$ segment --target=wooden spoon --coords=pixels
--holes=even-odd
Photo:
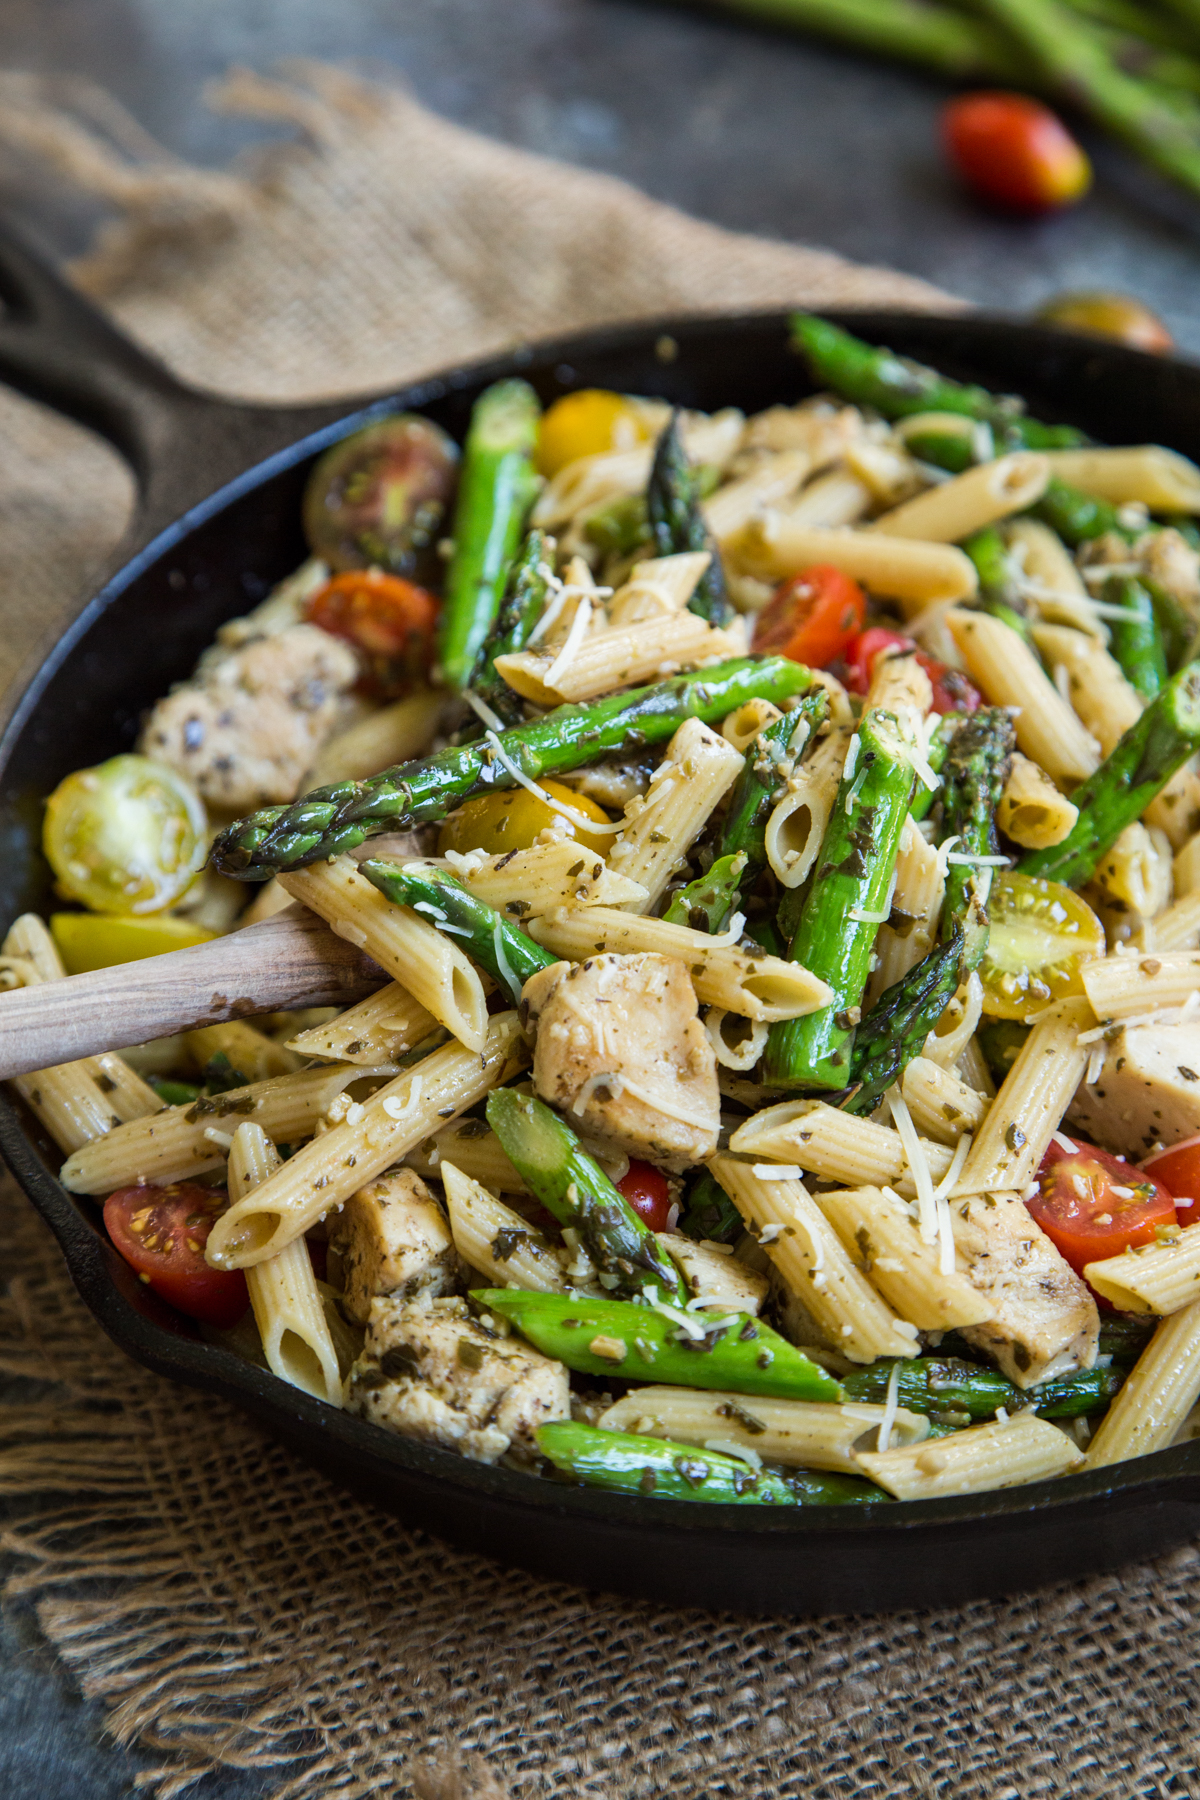
[[[0,995],[0,1079],[212,1024],[280,1010],[353,1003],[382,987],[389,978],[383,970],[306,908],[293,904],[267,920],[198,946]]]

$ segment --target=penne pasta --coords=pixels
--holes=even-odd
[[[1160,1323],[1091,1440],[1087,1455],[1086,1468],[1100,1468],[1169,1447],[1200,1397],[1200,1300],[1195,1300]]]
[[[1175,855],[1173,867],[1175,893],[1179,899],[1188,896],[1200,889],[1200,832],[1191,836]]]
[[[731,1309],[757,1316],[769,1293],[769,1280],[735,1255],[731,1247],[692,1239],[681,1232],[657,1233],[658,1244],[683,1275],[692,1304],[699,1310]]]
[[[916,1192],[914,1175],[899,1134],[895,1129],[843,1112],[823,1101],[795,1100],[768,1107],[738,1127],[730,1139],[730,1148],[737,1154],[792,1163],[822,1179],[850,1188],[891,1186],[908,1198]],[[925,1139],[917,1139],[932,1181],[938,1183],[949,1171],[953,1154],[947,1146]]]
[[[928,1058],[919,1055],[908,1064],[901,1079],[901,1092],[915,1124],[924,1136],[952,1146],[965,1134],[977,1134],[988,1112],[988,1100],[954,1073]]]
[[[783,887],[799,887],[808,876],[817,857],[839,788],[850,741],[849,733],[835,728],[817,742],[810,756],[786,781],[784,794],[771,811],[765,828],[764,841],[768,862]]]
[[[1100,746],[1103,755],[1108,756],[1125,731],[1139,719],[1142,707],[1138,696],[1113,657],[1095,638],[1065,626],[1039,624],[1032,628],[1037,648],[1053,672],[1064,671],[1064,684],[1073,710]]]
[[[300,1055],[377,1067],[393,1063],[438,1030],[438,1021],[398,983],[392,982],[332,1019],[303,1031],[288,1041],[288,1048]]]
[[[733,542],[732,553],[748,573],[767,580],[786,580],[817,564],[829,564],[844,571],[880,597],[897,600],[909,618],[935,603],[970,598],[977,590],[977,572],[967,555],[955,547],[844,529],[822,528],[795,522],[794,518],[770,511],[765,516],[751,520]]]
[[[495,669],[512,689],[536,705],[552,708],[565,703],[580,703],[619,687],[663,679],[686,668],[740,654],[741,645],[730,633],[712,627],[696,614],[686,610],[590,632],[573,641],[574,631],[563,646],[503,654],[495,659]]]
[[[635,562],[628,578],[612,597],[607,608],[607,623],[611,626],[626,626],[680,613],[686,606],[712,559],[710,551],[682,553]]]
[[[1046,456],[1020,450],[973,468],[918,495],[872,522],[867,531],[893,537],[953,544],[1032,505],[1043,493],[1050,477],[1050,466]]]
[[[674,734],[644,798],[637,795],[625,808],[624,824],[609,853],[609,866],[617,873],[644,886],[647,899],[625,903],[630,913],[649,913],[665,892],[668,882],[720,800],[725,796],[744,766],[744,758],[717,733],[695,718],[687,720]]]
[[[1059,844],[1067,837],[1078,819],[1078,808],[1063,795],[1040,767],[1018,752],[1013,756],[1011,769],[996,814],[998,826],[1012,840],[1024,848],[1037,849]]]
[[[1125,1250],[1122,1254],[1087,1264],[1084,1279],[1119,1311],[1171,1315],[1190,1305],[1200,1296],[1200,1224],[1193,1224],[1181,1230],[1174,1228],[1156,1242]]]
[[[1052,529],[1040,521],[1025,516],[1010,520],[1003,532],[1012,561],[1017,565],[1021,590],[1041,620],[1073,626],[1104,643],[1108,640],[1107,628],[1094,609],[1081,575],[1062,541]]]
[[[730,1070],[747,1071],[754,1068],[761,1057],[768,1041],[769,1027],[764,1021],[752,1021],[743,1015],[731,1013],[721,1008],[712,1008],[704,1021],[706,1032],[719,1065]]]
[[[1013,1487],[1066,1474],[1084,1466],[1084,1454],[1069,1436],[1051,1423],[1040,1419],[1031,1411],[995,1423],[977,1424],[932,1442],[878,1452],[859,1452],[856,1460],[861,1470],[898,1500],[933,1499]]]
[[[655,1385],[635,1389],[602,1413],[597,1421],[600,1429],[655,1436],[795,1467],[859,1473],[855,1451],[877,1441],[886,1410],[883,1405],[812,1403]],[[930,1435],[927,1418],[898,1407],[892,1415],[890,1437],[897,1446],[921,1443]]]
[[[1200,468],[1179,453],[1156,445],[1111,448],[1091,446],[1079,449],[1050,451],[1046,456],[1053,477],[1117,504],[1139,503],[1155,511],[1200,513]]]
[[[879,929],[875,942],[876,965],[867,987],[865,1003],[868,1008],[892,985],[925,957],[932,947],[943,902],[945,875],[936,846],[928,843],[910,817],[906,822],[896,863],[896,877],[889,918]]]
[[[427,1179],[439,1179],[442,1159],[450,1160],[462,1173],[495,1193],[519,1194],[526,1191],[524,1181],[503,1149],[497,1136],[480,1119],[466,1118],[444,1126],[422,1141],[404,1156],[404,1164]]]
[[[874,658],[871,674],[871,682],[863,711],[881,708],[896,713],[910,712],[922,721],[932,706],[933,692],[929,677],[914,654],[883,652]]]
[[[1019,709],[1014,720],[1020,750],[1056,780],[1074,787],[1097,769],[1101,758],[1095,741],[1047,677],[1032,650],[1009,625],[984,613],[948,612],[947,624],[971,675],[991,704]]]
[[[785,503],[795,494],[810,472],[812,459],[805,449],[790,449],[763,457],[747,474],[726,484],[704,504],[702,511],[709,530],[719,546],[723,546],[754,516],[766,507]]]
[[[581,847],[574,839],[555,837],[552,841],[535,843],[531,847],[476,861],[472,855],[457,872],[470,891],[496,909],[521,922],[564,906],[583,905],[623,906],[642,903],[648,896],[643,885],[613,871],[602,857]]]
[[[442,693],[426,689],[374,711],[325,743],[304,785],[306,789],[365,778],[421,753],[436,731],[445,701]]]
[[[1120,1020],[1141,1020],[1146,1016],[1181,1006],[1200,986],[1200,952],[1177,952],[1136,956],[1110,956],[1085,963],[1080,972],[1085,991],[1098,1020],[1105,1024]]]
[[[1200,948],[1200,892],[1193,891],[1185,894],[1142,926],[1134,941],[1145,951],[1173,953]],[[1178,868],[1178,857],[1174,864]]]
[[[458,1167],[448,1161],[441,1164],[438,1172],[444,1183],[451,1228],[456,1250],[466,1263],[484,1277],[486,1285],[560,1294],[571,1290],[565,1267],[569,1258],[526,1221]]]
[[[747,702],[726,717],[721,726],[721,734],[734,749],[745,755],[766,726],[781,716],[780,710],[770,702],[762,699],[755,699]]]
[[[875,504],[872,486],[851,469],[844,466],[822,474],[807,484],[798,497],[780,509],[780,515],[796,527],[837,528],[858,524]],[[723,549],[736,555],[736,533],[725,540]],[[762,508],[753,517],[758,518],[772,509]]]
[[[1052,1137],[1084,1073],[1089,1052],[1078,1044],[1079,1035],[1096,1021],[1087,1000],[1067,999],[1051,1007],[1034,1025],[995,1098],[953,1190],[955,1195],[972,1195],[1007,1189],[1022,1191],[1033,1179]]]
[[[236,1020],[195,1030],[185,1034],[186,1045],[198,1068],[203,1072],[214,1057],[223,1056],[235,1072],[249,1082],[261,1081],[276,1076],[294,1072],[301,1067],[301,1058],[247,1022]]]
[[[1171,848],[1163,833],[1150,830],[1139,821],[1127,826],[1097,864],[1094,879],[1107,897],[1125,910],[1143,919],[1153,919],[1165,910],[1170,900],[1173,875]]]
[[[816,1194],[816,1202],[850,1256],[895,1312],[921,1331],[944,1331],[984,1323],[993,1317],[994,1309],[958,1268],[943,1269],[941,1243],[923,1240],[914,1211],[894,1193],[873,1186]]]

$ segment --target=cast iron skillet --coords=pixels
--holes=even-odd
[[[315,454],[386,407],[419,408],[461,440],[474,397],[497,376],[521,372],[548,402],[564,389],[589,385],[653,394],[706,410],[733,403],[749,411],[801,397],[809,387],[779,314],[615,327],[453,371],[375,400],[302,408],[242,406],[189,390],[118,334],[18,242],[0,240],[0,378],[100,431],[134,467],[142,506],[116,570],[32,676],[0,741],[0,924],[49,900],[48,874],[37,850],[40,802],[67,772],[132,746],[140,714],[190,669],[222,620],[248,609],[303,558],[299,499]],[[53,1176],[60,1157],[7,1098],[0,1098],[0,1151],[58,1239],[80,1293],[110,1337],[148,1368],[232,1401],[334,1480],[453,1543],[548,1576],[655,1600],[763,1614],[866,1611],[947,1604],[1101,1570],[1161,1551],[1200,1530],[1200,1443],[1099,1472],[993,1494],[914,1504],[784,1511],[646,1500],[588,1492],[477,1464],[393,1436],[323,1405],[209,1344],[139,1284],[97,1228],[98,1209],[66,1193]],[[1116,442],[1154,440],[1200,457],[1200,369],[995,318],[860,313],[845,320],[865,336],[997,389],[1026,393],[1034,411]]]

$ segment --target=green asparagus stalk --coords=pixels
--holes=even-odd
[[[966,715],[955,712],[944,714],[930,743],[926,759],[932,772],[937,776],[941,773],[950,743],[958,726]],[[910,814],[914,821],[921,821],[927,816],[934,802],[939,796],[940,790],[927,787],[924,783],[918,783],[910,805]]]
[[[728,599],[719,551],[707,528],[698,501],[695,474],[688,461],[678,430],[677,415],[673,415],[658,441],[646,496],[648,517],[658,556],[689,551],[709,551],[712,559],[688,603],[688,608],[715,626],[726,626],[734,615]]]
[[[994,1369],[952,1358],[930,1356],[900,1361],[897,1389],[898,1404],[912,1411],[935,1417],[959,1415],[958,1424],[990,1419],[1000,1406],[1010,1413],[1030,1408],[1045,1418],[1085,1417],[1105,1410],[1125,1380],[1122,1371],[1109,1368],[1095,1368],[1052,1379],[1025,1390],[1018,1389]],[[842,1380],[846,1398],[863,1403],[884,1403],[895,1363],[881,1359],[867,1368],[853,1371]]]
[[[797,1471],[784,1474],[754,1468],[734,1456],[652,1437],[604,1430],[571,1421],[557,1421],[539,1427],[535,1435],[542,1454],[564,1474],[586,1485],[612,1492],[704,1503],[777,1505],[848,1504],[883,1501],[889,1497],[871,1483],[836,1473]]]
[[[914,457],[935,467],[954,474],[962,473],[979,463],[991,460],[995,454],[995,446],[990,426],[959,415],[957,428],[952,428],[948,417],[931,415],[927,423],[916,416],[920,423],[904,433],[904,444]]]
[[[502,1087],[489,1094],[486,1118],[532,1193],[565,1226],[576,1230],[603,1283],[633,1294],[651,1290],[672,1303],[686,1300],[686,1288],[675,1265],[661,1250],[657,1239],[560,1117],[534,1096]]]
[[[721,0],[728,9],[783,26],[813,31],[867,51],[921,64],[954,81],[979,79],[1029,85],[1032,73],[1009,39],[982,20],[973,19],[942,5],[918,4],[913,0]]]
[[[707,1169],[702,1169],[693,1179],[685,1193],[685,1205],[678,1224],[679,1230],[690,1238],[732,1244],[741,1236],[745,1229],[741,1216],[723,1189]]]
[[[1192,662],[1174,676],[1123,736],[1097,771],[1069,795],[1078,812],[1077,823],[1061,844],[1028,853],[1018,865],[1019,873],[1052,879],[1073,886],[1089,880],[1097,863],[1129,824],[1135,822],[1180,766],[1200,748],[1200,662]]]
[[[486,644],[481,668],[471,684],[472,691],[508,726],[519,722],[524,716],[522,701],[495,670],[496,657],[523,650],[543,611],[549,592],[549,567],[552,551],[545,534],[538,529],[529,533],[510,578],[494,629]]]
[[[1128,537],[1132,534],[1120,525],[1116,509],[1109,501],[1087,494],[1052,476],[1040,499],[1029,509],[1031,515],[1049,526],[1072,548],[1111,532]]]
[[[749,860],[744,851],[718,858],[706,874],[676,891],[662,916],[666,922],[687,925],[693,929],[712,934],[721,932],[735,909]]]
[[[1127,1371],[1135,1365],[1154,1333],[1159,1321],[1155,1317],[1102,1314],[1098,1349],[1100,1357],[1110,1357],[1115,1368]]]
[[[772,1025],[764,1058],[765,1083],[787,1089],[806,1087],[845,1089],[850,1075],[850,1051],[878,924],[883,920],[913,783],[911,756],[894,715],[875,710],[865,714],[857,732],[857,757],[840,784],[815,873],[789,952],[790,958],[829,983],[834,998],[816,1013]]]
[[[1157,582],[1143,576],[1142,585],[1149,594],[1168,672],[1173,675],[1189,661],[1200,647],[1200,622],[1173,594]]]
[[[684,1312],[672,1305],[673,1318],[652,1306],[624,1301],[506,1289],[474,1291],[471,1297],[477,1304],[505,1319],[535,1346],[577,1372],[613,1378],[814,1401],[837,1401],[842,1391],[832,1376],[760,1320],[739,1312]]]
[[[1012,1066],[1029,1035],[1030,1027],[1013,1020],[990,1019],[982,1021],[976,1037],[989,1070],[997,1085],[1001,1085],[1011,1071]]]
[[[536,485],[532,459],[536,443],[540,407],[533,389],[523,380],[509,379],[488,387],[475,404],[466,441],[453,530],[454,550],[446,578],[439,651],[443,679],[453,691],[466,688],[495,625],[505,586]]]
[[[997,527],[991,526],[964,540],[961,547],[975,565],[979,580],[978,595],[970,606],[1002,621],[1018,634],[1024,642],[1036,651],[1030,629],[1025,617],[1025,605],[1003,540]]]
[[[1109,617],[1110,649],[1129,682],[1143,699],[1152,700],[1160,693],[1168,678],[1165,652],[1158,628],[1153,601],[1145,586],[1134,577],[1111,576],[1104,586],[1101,599],[1108,605],[1121,607],[1127,616],[1120,619]]]
[[[359,864],[359,872],[393,903],[410,907],[453,938],[496,980],[515,1006],[520,1004],[523,984],[539,970],[558,960],[487,904],[476,897],[446,870],[411,863],[404,865],[383,859],[367,859]]]
[[[856,1030],[851,1060],[852,1091],[843,1109],[859,1116],[872,1114],[887,1089],[899,1080],[909,1062],[921,1053],[923,1045],[959,986],[965,933],[960,929],[884,992]]]
[[[490,738],[392,768],[361,782],[349,781],[314,791],[290,806],[264,808],[233,824],[217,837],[211,857],[215,868],[235,878],[254,881],[355,848],[372,835],[438,819],[471,798],[518,785]],[[751,697],[780,703],[811,685],[810,671],[782,657],[739,659],[686,674],[651,687],[614,693],[588,705],[565,705],[537,720],[502,733],[494,740],[525,777],[535,779],[667,740],[689,716],[714,724]]]
[[[620,497],[599,508],[585,519],[583,528],[585,537],[605,555],[629,555],[644,544],[650,550],[653,544],[645,497],[641,494]]]

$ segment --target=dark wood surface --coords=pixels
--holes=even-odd
[[[894,264],[984,304],[1021,312],[1064,287],[1114,286],[1138,293],[1161,311],[1185,351],[1200,355],[1200,207],[1161,185],[1120,152],[1093,144],[1099,178],[1092,197],[1066,217],[1028,225],[990,216],[964,198],[944,169],[937,147],[937,115],[947,89],[917,74],[711,16],[625,0],[212,0],[6,0],[0,11],[0,66],[82,76],[105,85],[169,150],[215,167],[267,131],[205,110],[202,85],[236,60],[266,71],[281,57],[300,55],[338,61],[369,75],[405,76],[426,104],[479,130],[536,151],[621,175],[661,198],[728,226],[835,248],[853,257]],[[116,1749],[103,1738],[103,1720],[46,1653],[27,1614],[0,1623],[0,1796],[8,1800],[119,1800],[151,1759]],[[81,248],[95,217],[86,205],[65,203],[29,171],[7,166],[0,176],[0,195],[64,253]],[[201,1783],[195,1800],[242,1800],[272,1791],[271,1779],[231,1774]]]

